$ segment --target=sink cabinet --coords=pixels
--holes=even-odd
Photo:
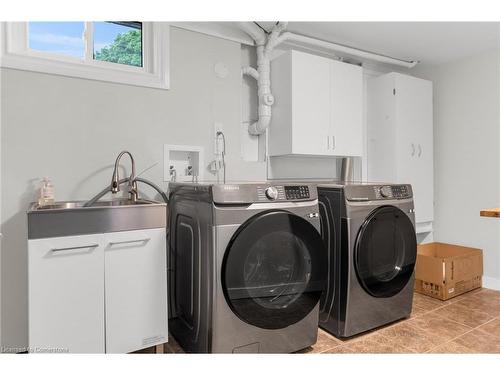
[[[32,239],[28,240],[29,328],[29,348],[34,351],[61,351],[73,353],[126,353],[166,342],[168,337],[167,328],[166,235],[165,227],[128,231]]]
[[[99,234],[89,235],[38,239],[29,241],[28,269],[29,275],[29,347],[32,352],[105,353],[104,292],[104,237]]]
[[[105,290],[106,324],[106,353],[125,353],[166,342],[168,337],[167,326],[166,236],[166,229],[150,229],[144,230],[110,233],[104,235]]]

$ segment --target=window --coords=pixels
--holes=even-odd
[[[0,65],[6,67],[27,70],[135,85],[168,89],[168,24],[162,23],[126,21],[104,21],[102,22],[25,22],[3,23],[0,28],[5,47],[0,51]]]
[[[142,67],[142,24],[139,22],[94,22],[93,58],[96,60]]]
[[[83,37],[84,33],[84,22],[29,22],[28,27],[28,48],[33,50],[82,58],[84,57],[85,46]]]

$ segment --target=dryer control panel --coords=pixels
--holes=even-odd
[[[391,186],[392,194],[393,197],[397,199],[401,199],[408,198],[410,197],[410,193],[407,185],[393,185],[395,186]]]
[[[405,184],[382,185],[370,184],[371,185],[351,185],[345,186],[346,199],[350,201],[364,201],[387,200],[412,199],[413,195],[411,185]]]
[[[375,199],[405,199],[411,197],[410,191],[408,185],[384,185],[380,186],[374,186]]]

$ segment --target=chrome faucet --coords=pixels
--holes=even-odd
[[[115,162],[113,174],[111,184],[111,191],[114,195],[120,191],[119,181],[120,181],[118,169],[121,157],[125,154],[128,154],[131,160],[132,169],[131,172],[128,183],[129,193],[129,199],[136,203],[138,196],[138,192],[136,178],[136,174],[135,163],[134,159],[132,155],[129,151],[122,151],[118,156]]]

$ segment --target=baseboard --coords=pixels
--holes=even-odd
[[[496,290],[500,290],[500,279],[491,277],[483,276],[482,280],[483,286],[484,288]]]
[[[433,223],[431,220],[430,222],[426,222],[416,223],[416,233],[419,234],[425,234],[433,232]]]

